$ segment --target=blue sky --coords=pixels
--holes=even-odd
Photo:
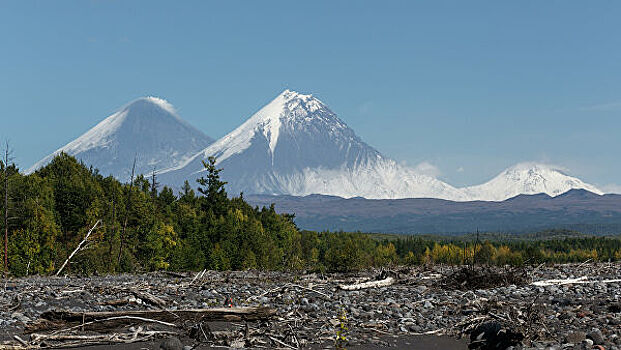
[[[395,159],[414,166],[426,161],[440,178],[458,186],[483,182],[517,161],[538,161],[563,166],[572,174],[603,187],[621,183],[621,1],[309,1],[1,1],[0,10],[0,139],[10,139],[18,165],[24,168],[83,133],[128,101],[147,94],[162,97],[174,104],[182,117],[214,138],[223,136],[286,88],[317,95],[368,143]]]

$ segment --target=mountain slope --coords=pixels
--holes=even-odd
[[[239,127],[215,142],[181,166],[170,169],[159,178],[163,183],[178,184],[187,178],[191,181],[201,176],[202,161],[210,156],[216,157],[218,166],[223,168],[222,177],[226,181],[229,193],[278,194],[304,195],[313,194],[325,194],[347,197],[383,198],[428,197],[462,200],[468,199],[459,190],[435,178],[417,173],[384,156],[364,142],[322,102],[313,96],[286,90],[262,108]]]
[[[463,189],[467,196],[472,200],[501,201],[522,194],[535,194],[544,193],[552,197],[558,196],[572,189],[582,189],[599,195],[604,194],[593,185],[588,184],[577,178],[566,175],[560,170],[554,167],[535,163],[521,163],[507,169],[491,180],[483,184],[475,186],[467,187]]]
[[[171,104],[162,99],[154,97],[143,97],[129,103],[116,112],[76,139],[34,164],[27,172],[30,173],[47,164],[57,153],[64,152],[77,158],[87,164],[99,169],[102,174],[115,176],[125,181],[129,176],[134,159],[136,157],[136,173],[150,173],[154,168],[159,169],[173,167],[181,163],[211,143],[212,139],[196,129],[179,117]]]

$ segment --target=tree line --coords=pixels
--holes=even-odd
[[[296,227],[293,215],[277,213],[273,206],[260,208],[249,205],[241,195],[229,197],[213,157],[204,162],[204,175],[194,187],[187,181],[178,193],[165,186],[160,189],[156,174],[132,176],[130,183],[123,183],[110,176],[102,176],[97,169],[86,166],[67,154],[60,153],[49,164],[33,173],[25,176],[6,156],[0,163],[2,206],[2,232],[6,234],[7,255],[2,251],[2,261],[7,263],[9,273],[14,276],[55,273],[76,247],[82,247],[65,268],[63,272],[79,274],[137,272],[160,270],[177,271],[211,269],[215,270],[272,269],[319,271],[348,271],[377,266],[438,263],[457,264],[475,262],[501,265],[548,262],[580,262],[588,259],[605,261],[621,259],[621,243],[620,239],[590,238],[524,242],[476,242],[442,241],[418,237],[402,237],[395,239],[380,239],[374,235],[358,233],[301,231]],[[79,244],[97,221],[101,221],[84,244]]]

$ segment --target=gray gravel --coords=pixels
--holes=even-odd
[[[134,288],[148,292],[164,300],[170,310],[221,306],[228,297],[235,306],[268,306],[278,309],[278,320],[250,325],[292,346],[310,347],[314,344],[334,344],[336,332],[342,328],[347,347],[364,345],[378,347],[391,345],[387,338],[430,334],[458,338],[481,322],[496,321],[525,335],[524,341],[512,349],[591,349],[598,344],[607,350],[621,350],[621,283],[603,281],[621,278],[621,264],[587,264],[532,267],[527,270],[529,281],[575,278],[587,276],[592,283],[539,287],[531,284],[502,286],[494,288],[468,291],[443,289],[439,281],[460,267],[431,267],[397,268],[393,274],[399,282],[391,286],[353,291],[342,291],[337,286],[372,279],[379,275],[379,270],[348,274],[301,274],[251,271],[235,272],[208,272],[190,284],[196,274],[172,275],[167,273],[71,278],[39,277],[22,278],[9,281],[0,292],[0,341],[12,341],[15,334],[27,339],[23,332],[24,325],[36,319],[42,312],[52,309],[64,309],[72,311],[108,311],[153,308],[147,301],[137,298],[128,291]],[[129,301],[123,305],[104,305],[108,301],[121,299]],[[181,338],[183,346],[193,346],[193,340]],[[180,343],[168,340],[163,346],[179,347]],[[277,343],[267,343],[266,347],[276,347]],[[231,325],[240,329],[244,326]]]

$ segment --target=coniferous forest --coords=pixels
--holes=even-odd
[[[479,263],[519,265],[546,262],[569,262],[621,260],[621,242],[619,238],[591,237],[477,242],[446,238],[436,239],[411,236],[387,237],[368,234],[300,231],[296,226],[293,215],[276,213],[273,207],[256,208],[245,202],[242,194],[230,198],[212,157],[205,164],[204,176],[195,184],[186,183],[178,193],[167,187],[159,187],[156,173],[136,176],[128,183],[122,183],[112,177],[104,177],[95,169],[86,167],[71,156],[61,153],[48,165],[29,175],[22,174],[15,165],[0,163],[2,203],[2,233],[7,233],[8,269],[12,276],[55,273],[94,226],[91,234],[65,268],[64,273],[82,274],[136,272],[159,270],[227,270],[260,269],[347,271],[375,266],[440,263],[447,264]]]

